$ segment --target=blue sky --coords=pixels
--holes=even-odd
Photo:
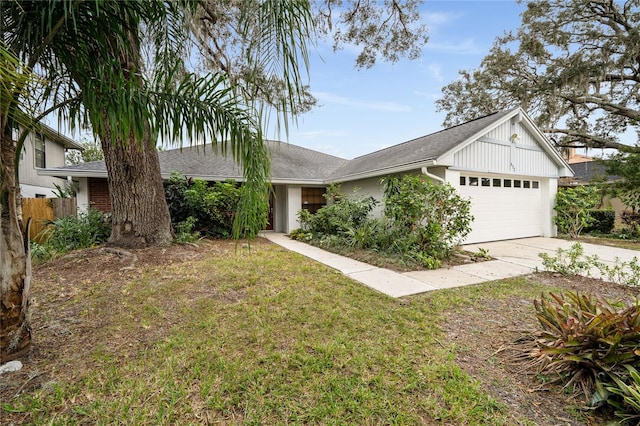
[[[441,97],[441,88],[456,78],[459,70],[477,68],[497,37],[509,30],[517,29],[520,24],[520,13],[527,7],[514,1],[427,1],[423,7],[422,18],[429,28],[430,40],[423,50],[422,57],[414,61],[404,60],[395,64],[380,62],[368,70],[355,70],[356,51],[347,49],[333,54],[330,44],[321,44],[311,53],[310,83],[312,92],[318,99],[321,106],[299,118],[298,126],[292,126],[288,138],[280,137],[291,143],[346,158],[352,158],[440,130],[445,113],[436,113],[435,100]]]

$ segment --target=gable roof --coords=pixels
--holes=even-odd
[[[400,171],[395,168],[417,168],[422,163],[434,160],[448,152],[512,113],[520,108],[515,108],[505,111],[492,113],[486,116],[399,144],[353,159],[334,172],[329,178],[335,180],[347,180],[371,173],[386,173]]]
[[[419,169],[426,166],[430,167],[437,164],[447,166],[452,154],[472,143],[487,133],[511,119],[521,121],[533,133],[535,138],[550,158],[561,167],[565,175],[574,175],[566,162],[521,108],[517,107],[509,110],[493,113],[480,118],[349,160],[344,159],[287,143],[271,141],[265,141],[272,156],[271,183],[294,183],[325,184],[332,181],[348,181]],[[164,178],[168,178],[172,172],[177,171],[187,176],[213,181],[228,179],[242,180],[242,169],[229,157],[225,157],[217,153],[214,146],[200,146],[159,152],[161,172]],[[39,170],[38,174],[58,176],[94,177],[107,177],[104,162],[87,163],[55,169]]]
[[[344,159],[287,143],[272,141],[265,141],[272,157],[271,172],[272,183],[313,183],[322,184],[330,173],[348,161]],[[167,179],[172,172],[179,172],[186,176],[213,181],[228,179],[242,180],[243,176],[242,169],[231,157],[222,155],[216,147],[200,145],[186,148],[163,151],[158,152],[162,177]],[[68,166],[56,169],[48,169],[47,174],[56,173],[67,176],[86,177],[107,177],[107,170],[103,161]]]

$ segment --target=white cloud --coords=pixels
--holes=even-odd
[[[386,112],[411,112],[411,107],[393,102],[375,101],[361,100],[342,96],[326,92],[314,92],[313,95],[318,98],[321,104],[330,104],[341,105],[364,109]]]
[[[473,37],[455,42],[448,42],[430,41],[425,47],[426,50],[443,51],[449,53],[463,54],[484,55],[488,52],[486,50],[479,47]]]
[[[424,22],[428,25],[430,29],[437,26],[450,23],[463,15],[459,12],[428,12],[421,15]]]
[[[439,64],[430,64],[426,67],[432,75],[437,81],[441,82],[443,81],[442,66]]]

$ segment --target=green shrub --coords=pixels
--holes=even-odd
[[[579,186],[574,188],[568,188],[558,191],[556,198],[556,204],[554,208],[556,215],[554,219],[560,233],[565,233],[572,237],[577,237],[585,227],[589,226],[593,221],[593,217],[591,213],[600,201],[600,194],[598,189],[593,186]]]
[[[39,263],[41,262],[45,262],[51,258],[53,254],[49,250],[46,245],[40,244],[34,241],[29,241],[31,257],[32,261]]]
[[[347,196],[341,192],[341,187],[337,184],[332,184],[327,189],[325,198],[331,203],[319,209],[314,215],[303,209],[298,212],[298,218],[303,228],[313,234],[326,235],[336,235],[350,231],[357,230],[369,220],[369,215],[378,202],[372,197],[367,197],[359,196],[355,191],[351,196]]]
[[[640,213],[633,211],[625,211],[621,213],[621,223],[622,221],[624,231],[633,238],[640,238]]]
[[[384,190],[385,216],[391,223],[392,232],[398,244],[404,246],[405,253],[421,253],[422,259],[442,259],[448,257],[455,247],[471,230],[471,224],[473,217],[470,213],[470,201],[462,198],[450,184],[435,184],[422,176],[407,175],[400,178],[392,177],[383,180]],[[422,263],[435,264],[430,260]]]
[[[557,272],[564,275],[581,275],[585,273],[589,276],[592,266],[601,270],[604,266],[599,260],[598,255],[589,256],[585,256],[583,246],[579,243],[575,243],[568,249],[557,248],[555,257],[545,253],[539,253],[538,255],[542,260],[543,266],[549,271]]]
[[[51,226],[44,231],[47,239],[44,245],[51,251],[63,253],[70,250],[86,248],[104,243],[109,239],[111,232],[111,227],[109,222],[103,213],[95,209],[90,209],[86,212],[82,212],[75,216],[70,216],[57,219],[51,222]]]
[[[165,188],[165,193],[173,225],[176,229],[180,226],[184,227],[186,222],[192,217],[191,231],[219,238],[228,238],[232,237],[233,223],[243,190],[234,180],[228,180],[211,184],[201,179],[195,179],[187,178],[179,174],[172,174]]]
[[[348,197],[340,191],[340,185],[330,185],[325,196],[330,204],[319,209],[314,215],[305,210],[298,211],[298,218],[302,226],[302,231],[293,231],[291,238],[314,242],[321,246],[341,246],[359,249],[369,249],[399,257],[411,263],[417,263],[431,269],[439,268],[442,260],[450,255],[456,244],[470,232],[470,224],[473,219],[470,213],[470,201],[462,199],[451,185],[436,185],[420,176],[405,176],[385,179],[385,217],[380,220],[371,218],[369,215],[378,203],[373,197],[362,197],[355,193]]]
[[[587,233],[595,232],[605,234],[610,234],[614,228],[615,222],[615,211],[611,210],[591,210],[590,213],[592,220],[591,224],[587,226],[582,230]]]
[[[200,237],[200,232],[194,230],[195,220],[193,217],[189,216],[185,221],[178,223],[175,227],[176,232],[175,241],[178,243],[189,243],[197,241]]]
[[[561,382],[567,387],[572,386],[584,393],[587,398],[595,397],[591,402],[596,403],[601,401],[602,395],[594,391],[602,385],[601,380],[606,380],[607,374],[625,374],[625,365],[637,365],[640,360],[640,299],[623,302],[610,303],[600,297],[570,292],[557,295],[550,292],[549,299],[543,295],[540,300],[534,300],[536,315],[541,327],[534,335],[532,349],[529,354],[539,373]]]

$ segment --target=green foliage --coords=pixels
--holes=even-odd
[[[406,175],[401,178],[395,177],[390,177],[383,180],[384,190],[385,215],[390,222],[392,231],[396,240],[400,239],[408,241],[415,251],[439,259],[449,256],[455,245],[465,237],[471,230],[471,224],[473,217],[470,213],[471,202],[462,198],[450,184],[435,184],[421,176]]]
[[[302,228],[298,228],[291,231],[290,230],[289,236],[291,239],[301,241],[309,241],[313,238],[313,234],[311,232],[303,230]]]
[[[633,211],[625,211],[621,213],[621,219],[623,226],[622,231],[629,236],[633,238],[640,238],[640,213]]]
[[[625,262],[616,257],[615,262],[612,266],[602,263],[599,265],[601,274],[606,277],[610,281],[629,286],[640,287],[640,262],[636,256],[630,262]]]
[[[30,251],[32,260],[38,263],[45,262],[51,258],[53,254],[49,250],[46,245],[40,244],[34,241],[29,241],[30,247]]]
[[[194,230],[195,223],[195,219],[190,215],[185,221],[177,223],[175,227],[176,235],[174,240],[178,243],[188,243],[197,241],[200,237],[200,232]]]
[[[78,188],[74,184],[66,182],[64,188],[61,186],[54,183],[56,189],[52,191],[57,198],[72,198],[76,196]]]
[[[294,232],[294,238],[314,241],[321,245],[374,250],[399,256],[410,263],[416,263],[431,269],[439,268],[442,260],[450,255],[456,243],[469,233],[472,217],[470,213],[470,202],[461,198],[450,185],[436,185],[418,176],[405,176],[401,178],[389,178],[385,180],[385,216],[381,221],[368,216],[377,204],[375,198],[359,196],[356,192],[349,196],[341,193],[339,185],[333,185],[328,188],[325,196],[330,204],[320,209],[313,215],[305,210],[299,211],[298,217],[304,231],[303,233]]]
[[[569,387],[577,388],[589,399],[599,385],[599,380],[609,374],[623,373],[626,365],[637,365],[640,360],[640,299],[611,303],[600,297],[570,292],[558,294],[551,293],[548,298],[543,295],[540,300],[534,300],[535,314],[542,328],[535,333],[534,346],[529,355],[540,374],[552,375]]]
[[[83,150],[68,150],[65,156],[65,160],[66,164],[76,164],[100,161],[104,160],[104,154],[100,142],[94,138],[83,137],[80,142],[80,144],[83,148]]]
[[[558,228],[559,232],[567,234],[572,237],[577,237],[585,227],[589,226],[593,222],[593,218],[591,214],[592,210],[596,207],[600,200],[599,192],[597,188],[590,186],[580,186],[573,188],[568,188],[558,191],[556,198],[556,204],[554,208],[556,212],[554,220]]]
[[[627,375],[610,374],[611,382],[603,386],[607,393],[606,398],[607,402],[615,408],[614,415],[624,424],[640,424],[640,373],[636,368],[626,363]]]
[[[640,152],[632,153],[618,153],[611,156],[604,162],[607,174],[618,176],[620,179],[613,182],[604,189],[611,195],[619,197],[625,205],[632,209],[633,212],[640,211]]]
[[[231,238],[233,230],[235,217],[245,189],[233,180],[228,180],[211,184],[201,179],[192,179],[174,172],[165,187],[165,194],[174,228],[184,230],[188,227],[188,234],[202,234],[218,238]],[[266,221],[266,211],[263,211],[263,215]]]
[[[311,214],[307,211],[303,209],[298,212],[298,217],[303,228],[315,234],[332,235],[338,235],[349,231],[353,232],[363,226],[369,220],[368,216],[377,204],[377,201],[372,197],[364,197],[357,195],[356,190],[351,196],[347,196],[341,192],[340,185],[333,184],[328,187],[325,197],[331,203],[319,209],[315,214]]]
[[[568,250],[557,248],[555,257],[545,253],[539,253],[539,257],[542,258],[543,265],[547,270],[556,272],[566,275],[591,275],[591,271],[594,269],[598,270],[602,276],[612,282],[629,286],[640,286],[640,262],[636,256],[628,262],[622,261],[616,257],[613,265],[609,265],[601,261],[597,255],[585,256],[583,246],[579,243],[575,243]]]
[[[547,270],[557,272],[566,275],[580,275],[585,273],[589,276],[592,267],[600,268],[603,266],[597,255],[589,256],[584,256],[584,248],[580,243],[576,243],[566,250],[559,247],[556,251],[556,255],[552,256],[546,253],[539,253],[538,257],[542,258],[542,264]]]
[[[47,238],[45,245],[50,251],[62,253],[72,250],[87,248],[104,243],[109,239],[111,232],[110,223],[106,219],[103,213],[95,209],[90,209],[86,212],[82,212],[75,216],[69,216],[53,220],[50,226],[44,232]]]
[[[592,223],[584,228],[583,231],[586,233],[597,232],[595,233],[607,234],[611,233],[614,227],[615,223],[615,211],[611,210],[591,210],[590,215],[592,218]]]

